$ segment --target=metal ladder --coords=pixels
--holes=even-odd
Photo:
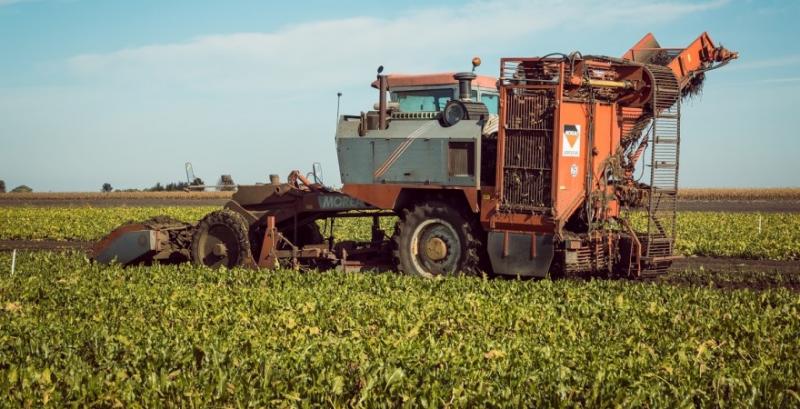
[[[643,256],[649,261],[650,268],[642,272],[642,275],[650,275],[665,272],[671,263],[676,235],[677,199],[680,140],[680,88],[671,70],[667,67],[649,66],[649,70],[653,74],[656,85],[653,97],[653,112],[652,127],[649,135],[651,151],[650,165],[651,169],[647,234],[644,240]]]

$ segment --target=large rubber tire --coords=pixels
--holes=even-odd
[[[404,209],[397,224],[394,239],[395,248],[394,255],[401,272],[429,278],[437,276],[460,275],[481,275],[478,254],[480,243],[476,238],[473,224],[457,210],[441,202],[432,201],[417,205],[410,209]]]
[[[198,224],[192,238],[191,253],[192,262],[196,265],[203,265],[215,268],[224,267],[231,268],[246,265],[252,262],[251,248],[248,236],[248,225],[242,216],[228,208],[207,214]],[[216,250],[221,248],[223,254]]]

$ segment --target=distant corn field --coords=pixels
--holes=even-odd
[[[800,188],[744,188],[734,189],[712,188],[684,188],[679,191],[678,196],[680,200],[800,200]]]

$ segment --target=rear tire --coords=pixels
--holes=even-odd
[[[198,224],[192,238],[191,253],[192,262],[196,265],[207,266],[214,268],[224,267],[231,268],[252,263],[251,245],[248,236],[248,225],[242,216],[228,208],[207,214]]]
[[[476,238],[473,226],[459,211],[443,203],[431,201],[417,205],[410,209],[403,209],[394,237],[395,250],[394,255],[400,271],[429,278],[437,276],[466,275],[480,275],[478,251],[481,244]]]

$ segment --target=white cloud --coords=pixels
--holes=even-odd
[[[77,55],[50,69],[69,74],[66,82],[56,85],[0,91],[0,134],[14,141],[15,147],[0,151],[0,173],[20,179],[38,173],[38,180],[27,180],[40,189],[96,189],[106,180],[115,186],[130,187],[181,179],[184,161],[192,160],[199,175],[210,181],[220,173],[231,174],[242,184],[265,180],[268,173],[286,174],[290,169],[307,168],[311,161],[321,161],[326,167],[329,183],[336,183],[336,152],[333,140],[335,91],[344,91],[342,113],[355,113],[373,104],[376,93],[367,87],[380,63],[390,72],[449,71],[468,68],[471,57],[479,54],[487,62],[481,73],[496,74],[495,58],[501,55],[531,55],[597,43],[617,56],[654,25],[723,5],[718,0],[704,3],[621,0],[613,3],[595,0],[473,0],[457,7],[428,7],[389,17],[356,17],[296,24],[268,32],[207,35],[180,42],[145,45],[109,52]],[[609,37],[625,37],[625,44],[607,43]],[[604,52],[592,46],[585,51]]]
[[[456,55],[467,60],[466,52],[478,53],[520,41],[538,32],[560,26],[581,29],[576,24],[612,26],[621,23],[645,24],[674,19],[687,14],[721,6],[724,0],[701,3],[621,1],[610,7],[606,1],[574,1],[476,0],[459,7],[421,9],[393,18],[358,17],[301,24],[266,33],[244,33],[202,36],[182,43],[158,44],[119,50],[111,53],[77,55],[67,62],[73,73],[90,80],[109,80],[122,83],[147,84],[163,83],[197,89],[249,89],[256,88],[285,89],[310,88],[336,81],[340,86],[364,82],[364,74],[379,64],[385,64],[390,72],[433,70]]]

